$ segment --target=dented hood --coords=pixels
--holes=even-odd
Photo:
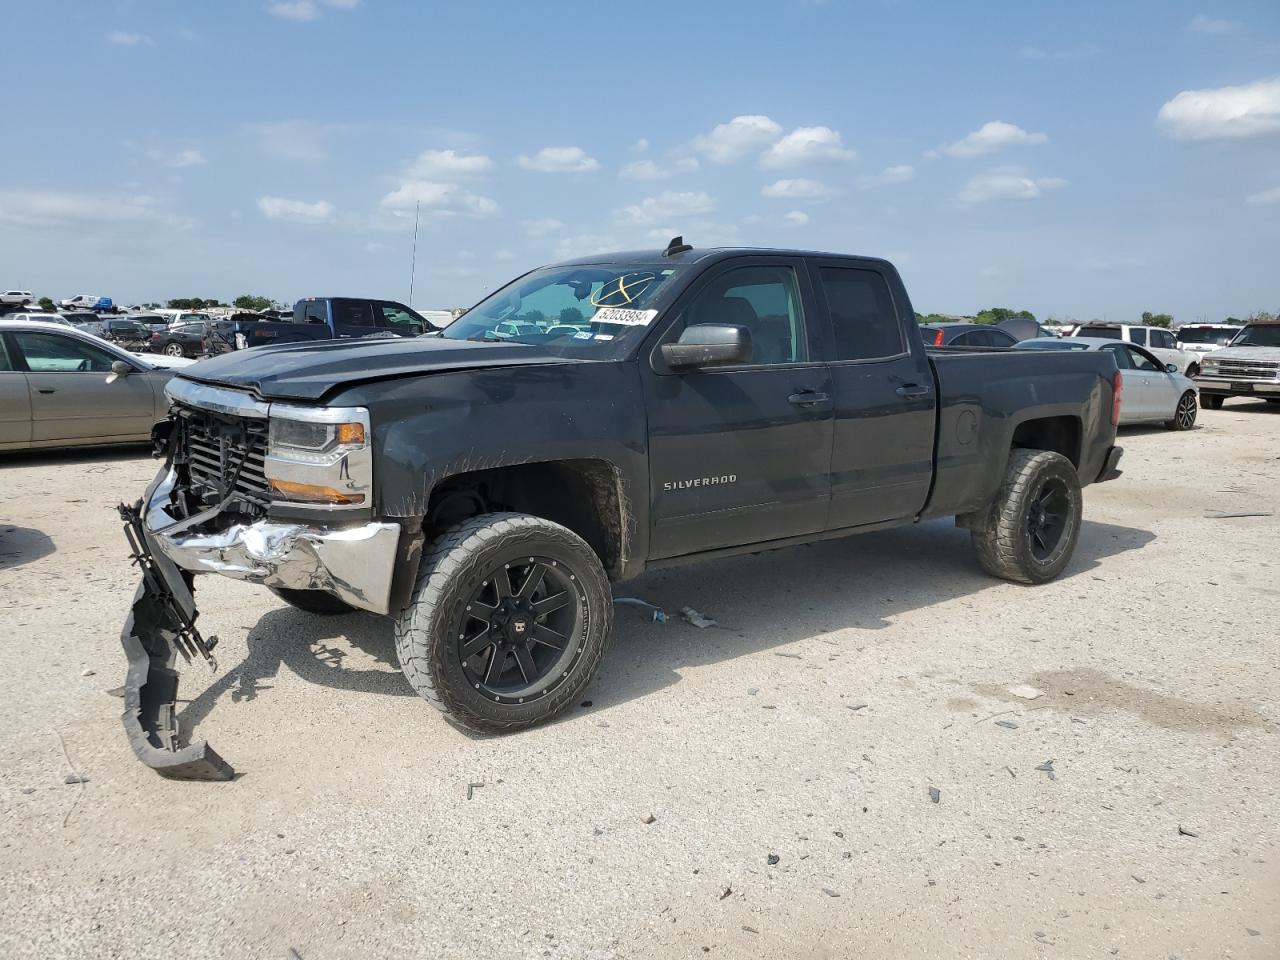
[[[359,382],[466,369],[588,362],[555,356],[539,346],[505,342],[475,342],[430,336],[405,339],[340,340],[276,345],[237,351],[206,359],[182,370],[181,378],[253,391],[261,399],[316,401],[335,390]]]

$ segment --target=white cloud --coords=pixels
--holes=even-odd
[[[1254,205],[1280,204],[1280,186],[1273,188],[1250,195],[1247,199],[1247,203]]]
[[[444,216],[462,214],[474,217],[487,217],[497,215],[500,211],[498,204],[490,198],[473,193],[456,184],[414,179],[405,182],[382,198],[381,204],[385,209],[405,215],[414,210],[419,204],[429,212]]]
[[[808,214],[802,211],[794,210],[784,214],[784,218],[790,225],[799,226],[805,226],[810,222],[810,218]]]
[[[188,148],[175,151],[166,150],[159,148],[151,148],[146,151],[147,158],[163,166],[178,169],[206,164],[206,159],[200,151],[192,148]]]
[[[959,141],[941,146],[926,155],[930,156],[945,155],[956,158],[972,158],[992,153],[1005,147],[1019,145],[1039,145],[1048,142],[1048,136],[1043,133],[1030,133],[1018,126],[1002,121],[989,121]]]
[[[561,221],[554,218],[541,218],[543,219],[527,220],[522,222],[522,226],[526,234],[530,236],[542,236],[562,229],[566,225]]]
[[[1038,61],[1071,61],[1089,59],[1101,53],[1101,49],[1098,45],[1091,43],[1086,43],[1071,47],[1055,49],[1048,49],[1032,46],[1023,47],[1016,53],[1019,59]]]
[[[493,259],[500,261],[509,261],[517,259],[517,254],[513,251],[505,249],[498,249],[493,255]]]
[[[117,229],[126,225],[163,226],[188,228],[192,222],[165,210],[156,199],[145,194],[129,195],[95,194],[53,190],[0,190],[0,222],[35,228],[77,225],[99,225]]]
[[[667,179],[678,174],[696,172],[701,168],[697,157],[681,157],[669,164],[664,164],[648,159],[637,160],[626,164],[619,173],[620,178],[632,180],[656,180]]]
[[[1066,180],[1050,177],[1032,178],[1017,170],[1008,169],[992,171],[972,177],[961,191],[957,199],[963,205],[969,206],[991,201],[1012,200],[1027,200],[1039,198],[1046,191],[1066,186]]]
[[[1218,34],[1232,32],[1240,26],[1239,22],[1227,19],[1215,18],[1202,14],[1197,14],[1190,22],[1187,27],[1188,31],[1192,32],[1210,34]]]
[[[650,146],[650,143],[648,139],[643,137],[636,140],[634,144],[630,147],[630,151],[634,153],[642,153],[648,150]]]
[[[362,0],[279,0],[268,5],[267,12],[274,16],[299,22],[306,22],[316,20],[321,14],[321,6],[339,9],[353,9],[359,5]]]
[[[618,249],[619,243],[615,238],[609,235],[584,233],[565,237],[558,241],[555,248],[555,253],[558,258],[565,259]]]
[[[115,30],[108,34],[106,39],[108,43],[115,45],[128,46],[153,45],[153,39],[147,34],[119,30]]]
[[[723,164],[733,163],[760,148],[774,141],[782,132],[781,126],[765,115],[743,115],[718,125],[708,133],[697,137],[693,142],[693,149],[714,163]]]
[[[532,156],[520,155],[516,161],[522,169],[551,173],[576,173],[597,171],[600,167],[599,162],[587,154],[582,148],[574,146],[564,147],[544,147]]]
[[[257,200],[257,205],[263,215],[269,220],[279,220],[298,223],[317,224],[328,222],[332,219],[334,212],[334,205],[326,200],[311,202],[272,196],[263,196]]]
[[[271,15],[286,19],[302,22],[315,20],[319,15],[319,10],[315,0],[281,0],[283,1],[270,4],[267,9]]]
[[[707,214],[715,210],[716,200],[704,192],[673,192],[667,191],[656,196],[643,199],[638,203],[620,209],[617,213],[618,219],[625,223],[646,226],[655,225],[665,221]]]
[[[352,127],[346,124],[324,123],[296,119],[248,124],[246,129],[255,140],[260,151],[276,158],[291,161],[314,161],[324,159],[333,140],[352,132]]]
[[[488,173],[494,166],[492,159],[481,154],[461,154],[454,150],[428,150],[423,152],[409,165],[407,175],[415,179],[435,180],[477,177]]]
[[[1280,132],[1280,77],[1239,86],[1183,91],[1162,106],[1156,120],[1172,138],[1184,140],[1238,139]]]
[[[856,152],[844,147],[839,132],[824,126],[798,128],[773,144],[761,157],[761,164],[767,168],[781,168],[827,161],[849,161],[857,158]]]
[[[902,164],[887,167],[878,174],[860,176],[857,181],[860,189],[870,189],[882,186],[901,184],[913,180],[917,173],[913,166]]]
[[[835,191],[826,184],[812,179],[802,178],[781,179],[772,184],[764,186],[761,191],[762,196],[775,199],[808,200],[823,200],[835,195]]]

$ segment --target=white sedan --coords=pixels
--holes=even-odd
[[[1180,372],[1175,364],[1164,364],[1145,348],[1126,342],[1105,338],[1072,337],[1068,338],[1036,338],[1017,343],[1013,349],[1090,350],[1111,352],[1121,373],[1123,384],[1120,424],[1161,423],[1172,430],[1191,430],[1196,424],[1199,393],[1194,382]]]
[[[175,369],[195,362],[181,358],[141,356],[127,352],[99,338],[70,327],[36,321],[0,320],[0,450],[8,450],[147,441],[153,424],[166,415],[168,404],[163,388]]]

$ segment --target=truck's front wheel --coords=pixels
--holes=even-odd
[[[1069,460],[1056,452],[1030,449],[1015,449],[1011,453],[1003,482],[993,502],[971,525],[971,537],[981,565],[990,574],[1016,582],[1042,583],[1056,578],[1070,561],[1079,533],[1082,516],[1081,488],[1075,468]]]
[[[613,621],[609,583],[597,555],[580,537],[561,525],[535,516],[513,513],[493,513],[470,518],[442,534],[423,558],[412,600],[400,614],[395,627],[396,650],[403,672],[415,691],[463,727],[486,732],[512,731],[543,722],[568,707],[589,683],[605,649]]]

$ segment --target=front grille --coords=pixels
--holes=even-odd
[[[1221,359],[1216,361],[1217,365],[1217,371],[1221,376],[1234,380],[1247,380],[1276,381],[1280,375],[1280,363],[1274,361]]]
[[[206,500],[222,500],[230,491],[234,482],[234,491],[254,501],[268,500],[269,485],[264,473],[264,459],[267,448],[267,421],[258,419],[216,415],[192,408],[177,407],[183,424],[180,454],[185,461],[191,484],[204,490]]]

